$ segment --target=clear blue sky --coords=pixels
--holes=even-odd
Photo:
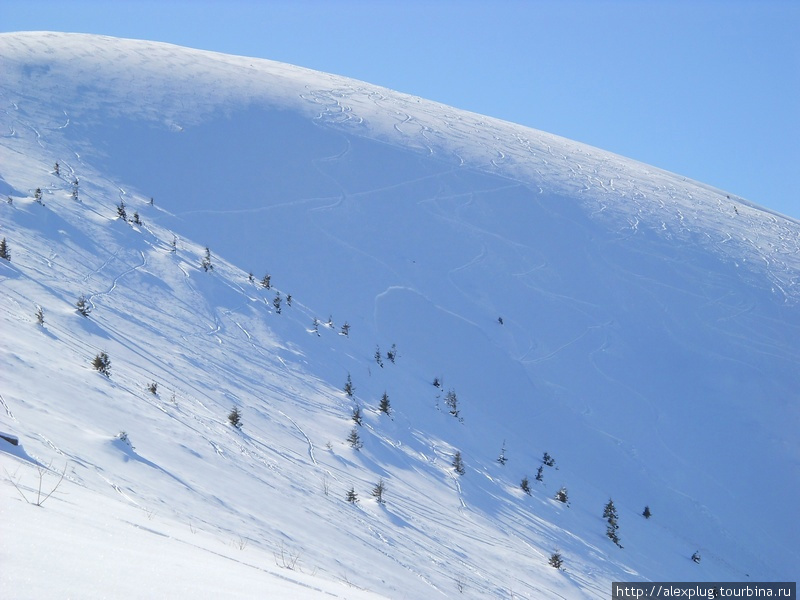
[[[221,52],[267,58],[352,77],[568,137],[696,179],[800,219],[800,0],[529,0],[415,0],[173,1],[1,0],[0,31],[45,30],[94,33],[160,41]]]

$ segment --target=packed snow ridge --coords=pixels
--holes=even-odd
[[[0,596],[7,598],[77,597],[318,598],[603,598],[614,581],[796,581],[800,555],[793,524],[800,501],[800,224],[732,194],[570,140],[349,79],[282,64],[145,42],[75,34],[0,34],[0,328],[0,496]]]

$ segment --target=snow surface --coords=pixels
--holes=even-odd
[[[0,430],[19,436],[19,447],[0,440],[0,595],[4,598],[82,597],[601,598],[614,581],[796,581],[800,562],[795,513],[800,503],[800,223],[730,194],[573,141],[348,79],[263,60],[204,52],[156,43],[71,34],[0,34],[0,199],[0,235],[7,240],[11,261],[0,261]],[[606,538],[602,510],[610,497],[618,508],[622,550]],[[360,451],[347,444],[355,405],[363,411]],[[110,378],[92,369],[92,359],[103,350],[111,359]],[[450,415],[443,399],[449,389],[458,393],[460,420]],[[143,223],[125,223],[116,213],[121,200]],[[226,421],[234,405],[242,411],[241,431]],[[544,451],[557,461],[534,480]],[[370,495],[379,480],[386,482],[384,505]],[[458,450],[467,472],[459,477],[450,465]],[[547,565],[554,550],[564,555],[563,571]],[[392,400],[390,416],[377,410],[384,391]],[[74,309],[82,294],[92,310],[86,318]],[[561,485],[569,490],[568,506],[553,499]],[[342,390],[349,373],[356,388],[352,400]],[[532,481],[530,497],[518,485],[525,475]],[[200,268],[208,246],[214,269]],[[39,482],[50,497],[37,507]],[[394,364],[385,357],[393,343],[399,352]],[[360,502],[344,500],[352,487]],[[269,272],[271,290],[258,283]]]

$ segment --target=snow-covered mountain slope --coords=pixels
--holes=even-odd
[[[604,597],[618,580],[796,580],[800,554],[793,525],[800,498],[800,224],[723,191],[558,137],[344,78],[259,59],[227,56],[154,43],[82,35],[27,33],[0,35],[0,190],[0,231],[12,258],[1,262],[0,430],[20,437],[20,447],[0,441],[2,527],[0,589],[3,597],[153,597],[154,591],[197,597]],[[620,549],[607,536],[603,507],[611,497],[618,510]],[[41,507],[34,506],[40,477],[49,492],[65,468],[65,479]],[[109,378],[96,371],[91,362],[102,351],[111,359]],[[227,421],[233,406],[242,412],[241,430]],[[562,571],[547,564],[554,551],[564,558]],[[371,495],[379,481],[385,483],[384,504]],[[445,401],[449,391],[456,393],[458,419]],[[459,451],[466,471],[460,476],[451,463]],[[91,311],[85,318],[75,310],[81,295]],[[392,404],[389,416],[378,409],[384,392]],[[349,375],[355,390],[351,398],[343,390]],[[554,498],[563,485],[569,504]],[[355,430],[361,449],[347,442]],[[556,465],[541,465],[546,451]]]

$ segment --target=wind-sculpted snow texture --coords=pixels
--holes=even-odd
[[[1,441],[0,595],[4,597],[175,597],[602,598],[617,580],[795,581],[800,558],[794,524],[800,500],[800,224],[730,194],[579,143],[360,82],[263,60],[222,55],[148,42],[69,34],[0,34],[0,236],[7,240],[11,261],[0,260],[0,429],[20,437],[17,448]],[[52,484],[66,465],[66,478],[41,508],[25,502],[40,481]],[[612,497],[619,514],[620,549],[607,536],[602,507]],[[91,368],[99,351],[111,357],[109,378]],[[458,419],[444,401],[450,389],[458,395]],[[241,430],[227,422],[233,406],[242,412]],[[562,571],[547,564],[555,550],[565,559]],[[536,480],[544,451],[556,459]],[[91,312],[84,318],[74,307],[82,294]],[[384,391],[392,402],[389,416],[378,411]],[[464,458],[464,476],[452,469],[456,451]],[[563,485],[570,491],[568,505],[553,499]],[[346,442],[355,425],[363,447]],[[349,374],[355,389],[352,399],[342,390]],[[370,493],[383,480],[383,504]],[[355,406],[362,411],[361,427],[350,419]],[[208,247],[213,269],[200,267]],[[531,495],[519,488],[527,475]]]

